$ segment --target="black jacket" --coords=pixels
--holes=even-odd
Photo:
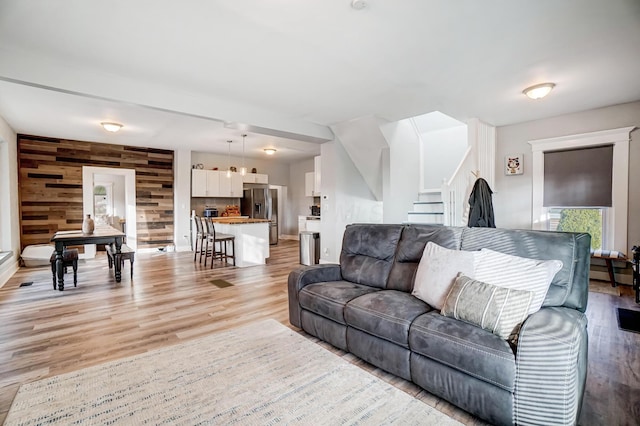
[[[469,199],[470,208],[468,224],[468,227],[486,227],[495,228],[494,215],[492,201],[492,191],[487,182],[483,178],[478,178],[475,183]]]

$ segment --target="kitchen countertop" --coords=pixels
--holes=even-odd
[[[211,220],[218,223],[231,224],[246,224],[263,223],[267,223],[271,221],[267,219],[241,218],[239,217],[218,217],[216,218],[211,218]]]

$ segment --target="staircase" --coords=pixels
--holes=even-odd
[[[413,210],[408,212],[408,218],[407,223],[413,223],[439,225],[444,225],[444,204],[442,198],[442,194],[441,190],[437,189],[435,190],[426,190],[418,194],[418,201],[413,201]]]

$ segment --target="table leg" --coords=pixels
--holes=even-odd
[[[121,282],[122,262],[121,253],[122,239],[117,237],[115,245],[114,262],[114,270],[116,282]]]
[[[64,271],[63,252],[64,248],[62,245],[59,249],[56,244],[56,273],[58,281],[58,290],[63,292],[64,288]]]

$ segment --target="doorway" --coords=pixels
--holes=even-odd
[[[103,223],[125,232],[127,244],[133,251],[137,249],[136,202],[135,169],[130,169],[83,166],[83,215],[91,214],[95,218],[97,223]],[[85,258],[95,257],[96,249],[95,245],[85,245]]]

